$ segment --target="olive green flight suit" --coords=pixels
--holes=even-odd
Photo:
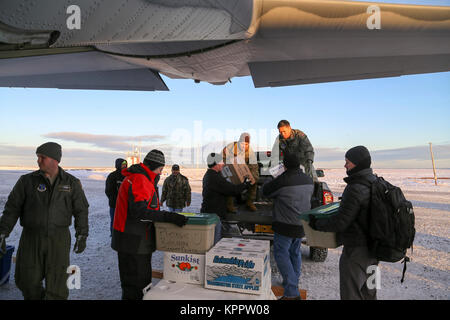
[[[74,216],[76,236],[88,236],[88,203],[79,180],[66,172],[60,167],[59,172],[52,186],[42,171],[37,171],[21,176],[8,197],[3,214],[0,219],[0,234],[9,235],[19,218],[23,228],[17,253],[15,276],[16,285],[22,292],[25,299],[67,299],[69,293],[66,282],[68,278],[67,269],[70,264],[71,237],[69,227]],[[45,278],[45,289],[42,283]]]

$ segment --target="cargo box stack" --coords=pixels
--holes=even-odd
[[[156,237],[156,249],[164,252],[164,265],[163,278],[166,280],[184,283],[198,284],[203,286],[204,282],[205,266],[205,253],[214,245],[214,229],[219,220],[218,216],[214,214],[180,213],[189,218],[187,224],[181,228],[169,223],[155,223]]]

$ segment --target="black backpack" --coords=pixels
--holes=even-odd
[[[371,191],[369,218],[369,248],[374,256],[380,261],[393,262],[397,262],[403,259],[404,265],[401,282],[403,282],[406,269],[406,264],[411,259],[405,255],[408,248],[412,248],[415,235],[415,219],[413,207],[410,201],[406,200],[402,190],[386,181],[382,177],[378,177],[372,182],[365,180],[360,183],[370,187]]]

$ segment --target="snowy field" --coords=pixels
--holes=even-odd
[[[439,180],[436,187],[432,178],[432,170],[418,169],[379,169],[374,172],[403,189],[408,200],[412,201],[415,207],[416,219],[416,236],[413,253],[411,254],[412,262],[408,264],[405,282],[400,284],[402,264],[381,263],[381,288],[378,295],[378,299],[450,299],[450,178],[450,170],[437,170],[438,177],[447,178]],[[81,270],[81,290],[71,290],[69,299],[114,300],[121,298],[121,293],[116,252],[110,248],[109,221],[109,211],[107,199],[104,193],[104,185],[108,170],[69,170],[70,173],[81,179],[87,197],[90,204],[90,234],[85,252],[79,255],[71,253],[71,264],[78,265]],[[303,261],[300,287],[307,290],[308,299],[339,299],[339,283],[338,264],[341,248],[330,249],[327,261],[318,264],[308,259],[309,248],[303,245],[302,250]],[[205,169],[182,169],[182,173],[189,178],[193,192],[191,207],[185,209],[185,212],[199,212],[201,204],[201,181]],[[0,210],[2,211],[10,191],[20,176],[30,171],[22,170],[0,170]],[[346,186],[342,178],[346,176],[344,169],[325,169],[325,177],[320,179],[326,181],[337,198]],[[14,263],[9,283],[0,287],[0,300],[22,299],[21,293],[14,284]],[[7,241],[7,245],[13,245],[17,249],[22,228],[17,224]],[[162,270],[162,253],[157,251],[153,256],[153,270]],[[275,273],[272,279],[273,284],[279,285],[281,277]],[[169,170],[166,169],[160,183],[160,187]]]

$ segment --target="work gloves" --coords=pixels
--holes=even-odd
[[[81,253],[85,250],[86,246],[86,242],[87,238],[86,236],[78,236],[76,239],[76,241],[73,250],[76,254],[80,254]]]
[[[251,184],[251,180],[247,177],[245,177],[243,183],[245,187],[245,189],[246,189],[250,188]]]
[[[0,259],[5,255],[7,251],[6,250],[6,235],[4,234],[0,234]]]
[[[187,223],[188,219],[186,216],[180,214],[174,213],[166,213],[167,222],[172,223],[178,226],[178,227],[182,227],[183,226]]]
[[[309,225],[312,229],[317,230],[316,224],[317,220],[317,219],[314,215],[310,214],[308,215],[309,221]]]

